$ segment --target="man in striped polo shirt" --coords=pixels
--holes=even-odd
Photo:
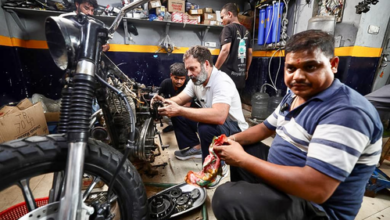
[[[337,219],[354,219],[360,208],[366,184],[380,158],[383,129],[377,111],[364,97],[335,78],[340,58],[334,56],[334,37],[320,30],[308,30],[292,36],[286,44],[285,53],[285,83],[290,89],[276,110],[261,124],[229,137],[229,144],[213,148],[231,167],[231,182],[221,185],[215,192],[212,203],[215,216],[219,219]],[[274,134],[276,135],[270,149],[258,142]]]

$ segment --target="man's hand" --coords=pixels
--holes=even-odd
[[[102,46],[103,53],[104,52],[105,52],[109,50],[110,49],[110,45],[108,43]]]
[[[165,100],[163,97],[156,94],[155,94],[151,100],[150,103],[150,108],[153,109],[153,103],[157,101],[159,101],[164,102]]]
[[[246,153],[240,144],[230,139],[228,139],[228,145],[214,146],[214,151],[220,156],[221,160],[223,160],[229,165],[240,167],[240,166],[244,160],[250,155]]]
[[[246,70],[245,73],[245,80],[249,79],[248,78],[248,72],[250,71]]]
[[[178,104],[173,101],[169,100],[165,100],[164,102],[163,100],[164,107],[162,107],[158,108],[158,113],[163,116],[173,117],[176,116],[180,116],[180,110],[182,107],[178,105]]]

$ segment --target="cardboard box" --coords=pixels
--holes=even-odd
[[[214,12],[212,8],[204,8],[203,11],[205,13],[213,13]]]
[[[162,7],[161,6],[161,1],[159,0],[151,0],[149,3],[149,9],[154,8]]]
[[[207,25],[218,25],[218,21],[214,20],[204,20],[202,23],[202,24]]]
[[[24,99],[16,106],[6,106],[0,110],[2,113],[0,117],[0,143],[16,139],[38,135],[43,135],[48,134],[48,129],[43,110],[41,101],[33,105],[28,99]]]
[[[203,13],[203,9],[191,9],[193,10],[189,10],[188,13],[188,14],[193,15],[202,15]]]
[[[44,113],[45,115],[46,122],[59,122],[60,120],[60,112],[46,112]]]
[[[168,7],[168,12],[183,12],[184,14],[185,10],[185,1],[183,0],[168,0],[168,4],[167,9]]]
[[[194,20],[198,23],[196,24],[200,24],[201,22],[201,15],[188,15],[187,13],[185,20],[191,21]],[[187,22],[190,23],[192,22]]]
[[[217,17],[215,13],[204,13],[202,17],[204,18],[201,20],[207,20],[216,21],[217,19]]]
[[[173,22],[183,23],[184,19],[184,13],[180,12],[172,12],[171,19],[172,23]]]

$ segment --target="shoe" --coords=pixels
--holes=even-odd
[[[201,149],[190,148],[188,149],[175,151],[174,153],[176,158],[180,160],[185,160],[193,158],[202,158],[202,153]]]
[[[222,165],[222,179],[228,176],[230,170],[228,165],[225,163]]]
[[[216,187],[220,182],[223,179],[228,176],[230,168],[229,170],[229,168],[227,164],[223,162],[223,165],[221,165],[221,169],[222,169],[221,175],[217,175],[217,176],[214,182],[213,182],[206,188],[211,189],[212,189]]]
[[[163,133],[165,133],[173,131],[174,129],[172,125],[169,125],[163,129]]]

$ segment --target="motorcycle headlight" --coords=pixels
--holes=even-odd
[[[80,43],[80,34],[81,32],[79,26],[75,21],[62,17],[47,17],[45,24],[45,33],[48,46],[51,55],[54,61],[58,67],[62,70],[66,69],[70,66],[74,65],[74,59],[76,54],[76,50]]]

